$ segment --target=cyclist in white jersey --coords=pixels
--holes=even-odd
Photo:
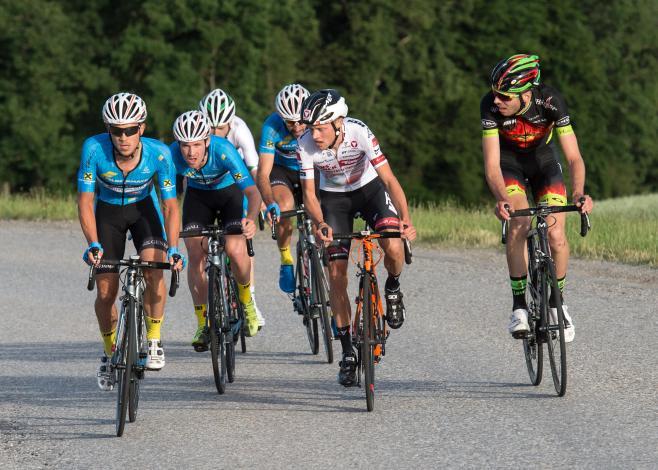
[[[359,213],[375,231],[399,231],[409,240],[415,239],[416,231],[411,222],[405,195],[374,135],[362,121],[347,117],[348,108],[345,101],[336,90],[325,89],[314,93],[305,100],[302,107],[302,120],[310,129],[299,138],[298,153],[304,200],[309,214],[318,227],[316,236],[326,243],[331,243],[328,248],[329,259],[330,301],[343,351],[338,378],[339,383],[345,386],[353,386],[356,380],[356,359],[349,330],[351,317],[350,301],[347,292],[347,271],[350,241],[333,242],[332,234],[352,232],[354,216]],[[405,313],[399,281],[404,263],[404,250],[402,240],[391,238],[378,240],[384,252],[384,265],[388,273],[384,291],[387,306],[386,319],[391,328],[399,328],[404,321]],[[314,170],[318,170],[320,175],[320,202],[315,195]]]
[[[213,135],[225,138],[235,147],[247,166],[254,180],[257,180],[258,157],[253,136],[245,121],[236,115],[234,99],[221,89],[214,89],[199,102],[199,109],[206,114],[211,124],[211,131]],[[255,260],[252,258],[250,288],[253,302],[258,319],[259,329],[265,325],[265,320],[256,302],[255,295],[255,281],[254,272]]]

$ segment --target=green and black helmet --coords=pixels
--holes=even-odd
[[[536,55],[522,54],[517,54],[501,61],[493,68],[490,81],[493,91],[504,94],[520,94],[540,84],[540,74],[539,57]]]

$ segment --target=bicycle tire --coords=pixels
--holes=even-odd
[[[222,300],[223,295],[217,267],[210,265],[208,272],[208,308],[207,315],[208,327],[210,338],[210,347],[214,381],[219,394],[225,394],[227,374],[226,351],[223,338],[222,323],[224,313],[222,306]]]
[[[557,393],[560,397],[565,395],[567,387],[567,353],[564,330],[564,315],[562,305],[562,300],[557,281],[555,266],[552,260],[548,260],[547,264],[548,270],[548,277],[551,290],[555,293],[554,298],[557,312],[556,325],[550,315],[546,316],[548,325],[547,338],[549,357],[554,386]]]
[[[333,346],[332,337],[331,320],[327,306],[327,293],[325,285],[323,267],[320,260],[320,256],[316,248],[311,247],[311,257],[313,274],[312,277],[314,281],[313,289],[314,295],[312,296],[319,309],[319,317],[318,319],[320,324],[326,357],[329,364],[333,363]]]
[[[316,356],[319,352],[319,343],[317,318],[313,318],[311,310],[312,300],[311,294],[312,282],[312,277],[310,260],[308,256],[308,253],[302,245],[302,241],[298,240],[296,247],[297,253],[297,264],[295,273],[297,292],[298,308],[302,308],[303,321],[311,353]]]
[[[136,315],[137,323],[137,343],[135,359],[140,363],[140,369],[133,367],[129,395],[128,419],[131,424],[136,421],[139,403],[141,378],[143,377],[144,371],[141,367],[142,362],[141,353],[146,350],[144,346],[145,340],[145,327],[143,315]]]
[[[227,369],[228,382],[233,383],[235,379],[235,349],[237,337],[242,331],[242,325],[245,323],[240,323],[240,312],[242,308],[237,291],[237,283],[233,277],[229,267],[225,264],[225,276],[227,289],[226,293],[227,295],[226,306],[228,326],[230,330],[226,332],[224,340],[225,340]],[[235,325],[240,325],[240,329],[236,332]]]
[[[240,339],[241,351],[243,354],[247,352],[246,341],[246,321],[244,309],[239,299],[237,283],[230,270],[227,266],[227,278],[229,281],[231,286],[230,290],[231,294],[229,298],[229,307],[234,309],[235,317],[240,326],[238,331],[234,332],[233,345],[236,345],[238,340],[238,334]]]
[[[543,343],[541,339],[542,336],[540,330],[541,323],[542,287],[540,280],[540,274],[535,261],[535,238],[532,236],[527,239],[528,261],[528,287],[526,291],[527,304],[528,308],[528,318],[529,332],[527,337],[523,339],[523,348],[526,365],[530,379],[532,385],[537,386],[541,383],[543,372]]]
[[[376,307],[372,300],[373,292],[371,283],[369,279],[365,279],[363,283],[363,306],[361,314],[363,325],[363,339],[361,343],[361,356],[365,385],[367,411],[371,412],[374,408],[375,394],[375,385],[374,356],[373,352],[375,340],[374,309]]]
[[[119,356],[117,372],[117,398],[115,418],[115,428],[117,437],[121,437],[124,431],[128,407],[130,380],[132,369],[133,358],[131,356],[131,331],[133,322],[130,317],[134,302],[134,299],[130,298],[123,306],[124,323],[120,349],[117,352]]]

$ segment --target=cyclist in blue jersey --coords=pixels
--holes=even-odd
[[[255,181],[257,177],[258,157],[253,136],[245,121],[236,115],[236,105],[231,96],[221,89],[214,89],[199,101],[199,108],[209,119],[211,127],[211,134],[228,140],[238,151]],[[255,286],[254,271],[255,263],[252,258],[250,280],[251,284],[250,288],[255,309],[258,319],[259,328],[265,325],[265,320],[257,304],[255,296]],[[246,216],[248,201],[245,197],[242,205]],[[266,209],[261,203],[261,210]]]
[[[273,208],[277,216],[283,211],[292,209],[302,200],[297,157],[297,139],[306,131],[306,125],[302,123],[300,114],[302,103],[309,93],[304,87],[298,84],[291,84],[284,87],[278,94],[275,100],[276,112],[271,114],[263,123],[259,152],[258,185],[269,214]],[[280,253],[280,265],[279,286],[284,292],[293,293],[295,289],[294,280],[293,259],[290,248],[293,227],[290,219],[282,219],[278,225],[277,242]]]
[[[213,223],[218,213],[222,220],[225,231],[229,233],[226,237],[225,249],[231,261],[231,268],[237,282],[239,299],[244,306],[248,336],[255,336],[258,331],[258,322],[250,290],[251,261],[246,249],[245,237],[250,240],[256,233],[255,219],[258,215],[261,202],[260,194],[246,166],[234,146],[225,139],[211,135],[210,122],[202,111],[188,111],[177,118],[173,127],[175,141],[170,147],[177,172],[188,180],[183,206],[183,231],[199,230]],[[198,322],[192,345],[197,352],[208,350],[208,333],[205,329],[205,322],[208,281],[205,271],[206,263],[207,241],[204,237],[184,238],[190,260],[188,283],[192,297]],[[243,217],[243,199],[245,195],[248,200],[248,215]]]
[[[136,250],[143,260],[163,262],[168,258],[176,270],[182,269],[184,262],[177,248],[180,225],[175,183],[176,174],[168,147],[157,140],[143,137],[147,113],[145,103],[136,94],[120,93],[112,96],[105,102],[102,113],[107,132],[90,137],[84,142],[78,176],[78,213],[83,233],[89,245],[82,256],[84,261],[97,267],[95,309],[104,345],[104,351],[97,375],[99,387],[103,390],[112,390],[114,383],[113,373],[108,364],[115,341],[118,314],[115,304],[119,286],[118,267],[103,265],[102,258],[116,260],[124,257],[126,233],[130,231]],[[160,337],[166,294],[162,270],[145,270],[146,289],[144,293],[144,305],[148,345],[147,368],[158,371],[166,364]],[[155,190],[156,174],[162,201],[162,213]],[[100,250],[95,256],[93,248]]]

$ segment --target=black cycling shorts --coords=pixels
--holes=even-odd
[[[298,206],[303,202],[303,194],[299,172],[288,168],[276,165],[273,165],[270,175],[270,183],[272,187],[278,185],[283,185],[289,188],[293,194],[295,205]],[[320,199],[319,186],[319,173],[316,169],[315,174],[315,187],[316,197]]]
[[[97,200],[95,210],[96,226],[99,242],[103,248],[103,258],[110,260],[119,260],[123,258],[125,251],[126,233],[130,231],[135,249],[139,253],[146,248],[154,248],[166,251],[168,247],[161,214],[152,197],[148,196],[140,201],[126,205],[116,205]],[[97,273],[118,272],[119,267],[113,267],[103,266],[102,261]]]
[[[213,190],[204,190],[187,187],[183,205],[183,231],[200,230],[215,223],[216,218],[220,220],[225,231],[229,234],[242,234],[241,222],[243,215],[243,193],[235,183],[224,188]]]
[[[527,153],[518,153],[501,149],[500,165],[508,195],[522,194],[527,196],[526,191],[529,185],[536,203],[545,202],[552,206],[563,206],[567,204],[566,189],[560,163],[559,163],[557,151],[553,145],[539,147],[534,151]]]
[[[288,186],[294,197],[296,207],[302,202],[302,191],[299,172],[279,165],[273,165],[269,178],[270,178],[270,183],[272,187],[279,185]]]
[[[334,233],[351,233],[353,229],[354,218],[357,213],[365,220],[370,227],[376,231],[383,231],[389,229],[399,230],[399,216],[384,185],[380,179],[376,178],[375,180],[356,190],[348,192],[340,192],[320,191],[322,212],[326,223],[332,228]],[[351,240],[341,240],[330,243],[328,251],[330,261],[337,260],[345,260],[349,258]]]

